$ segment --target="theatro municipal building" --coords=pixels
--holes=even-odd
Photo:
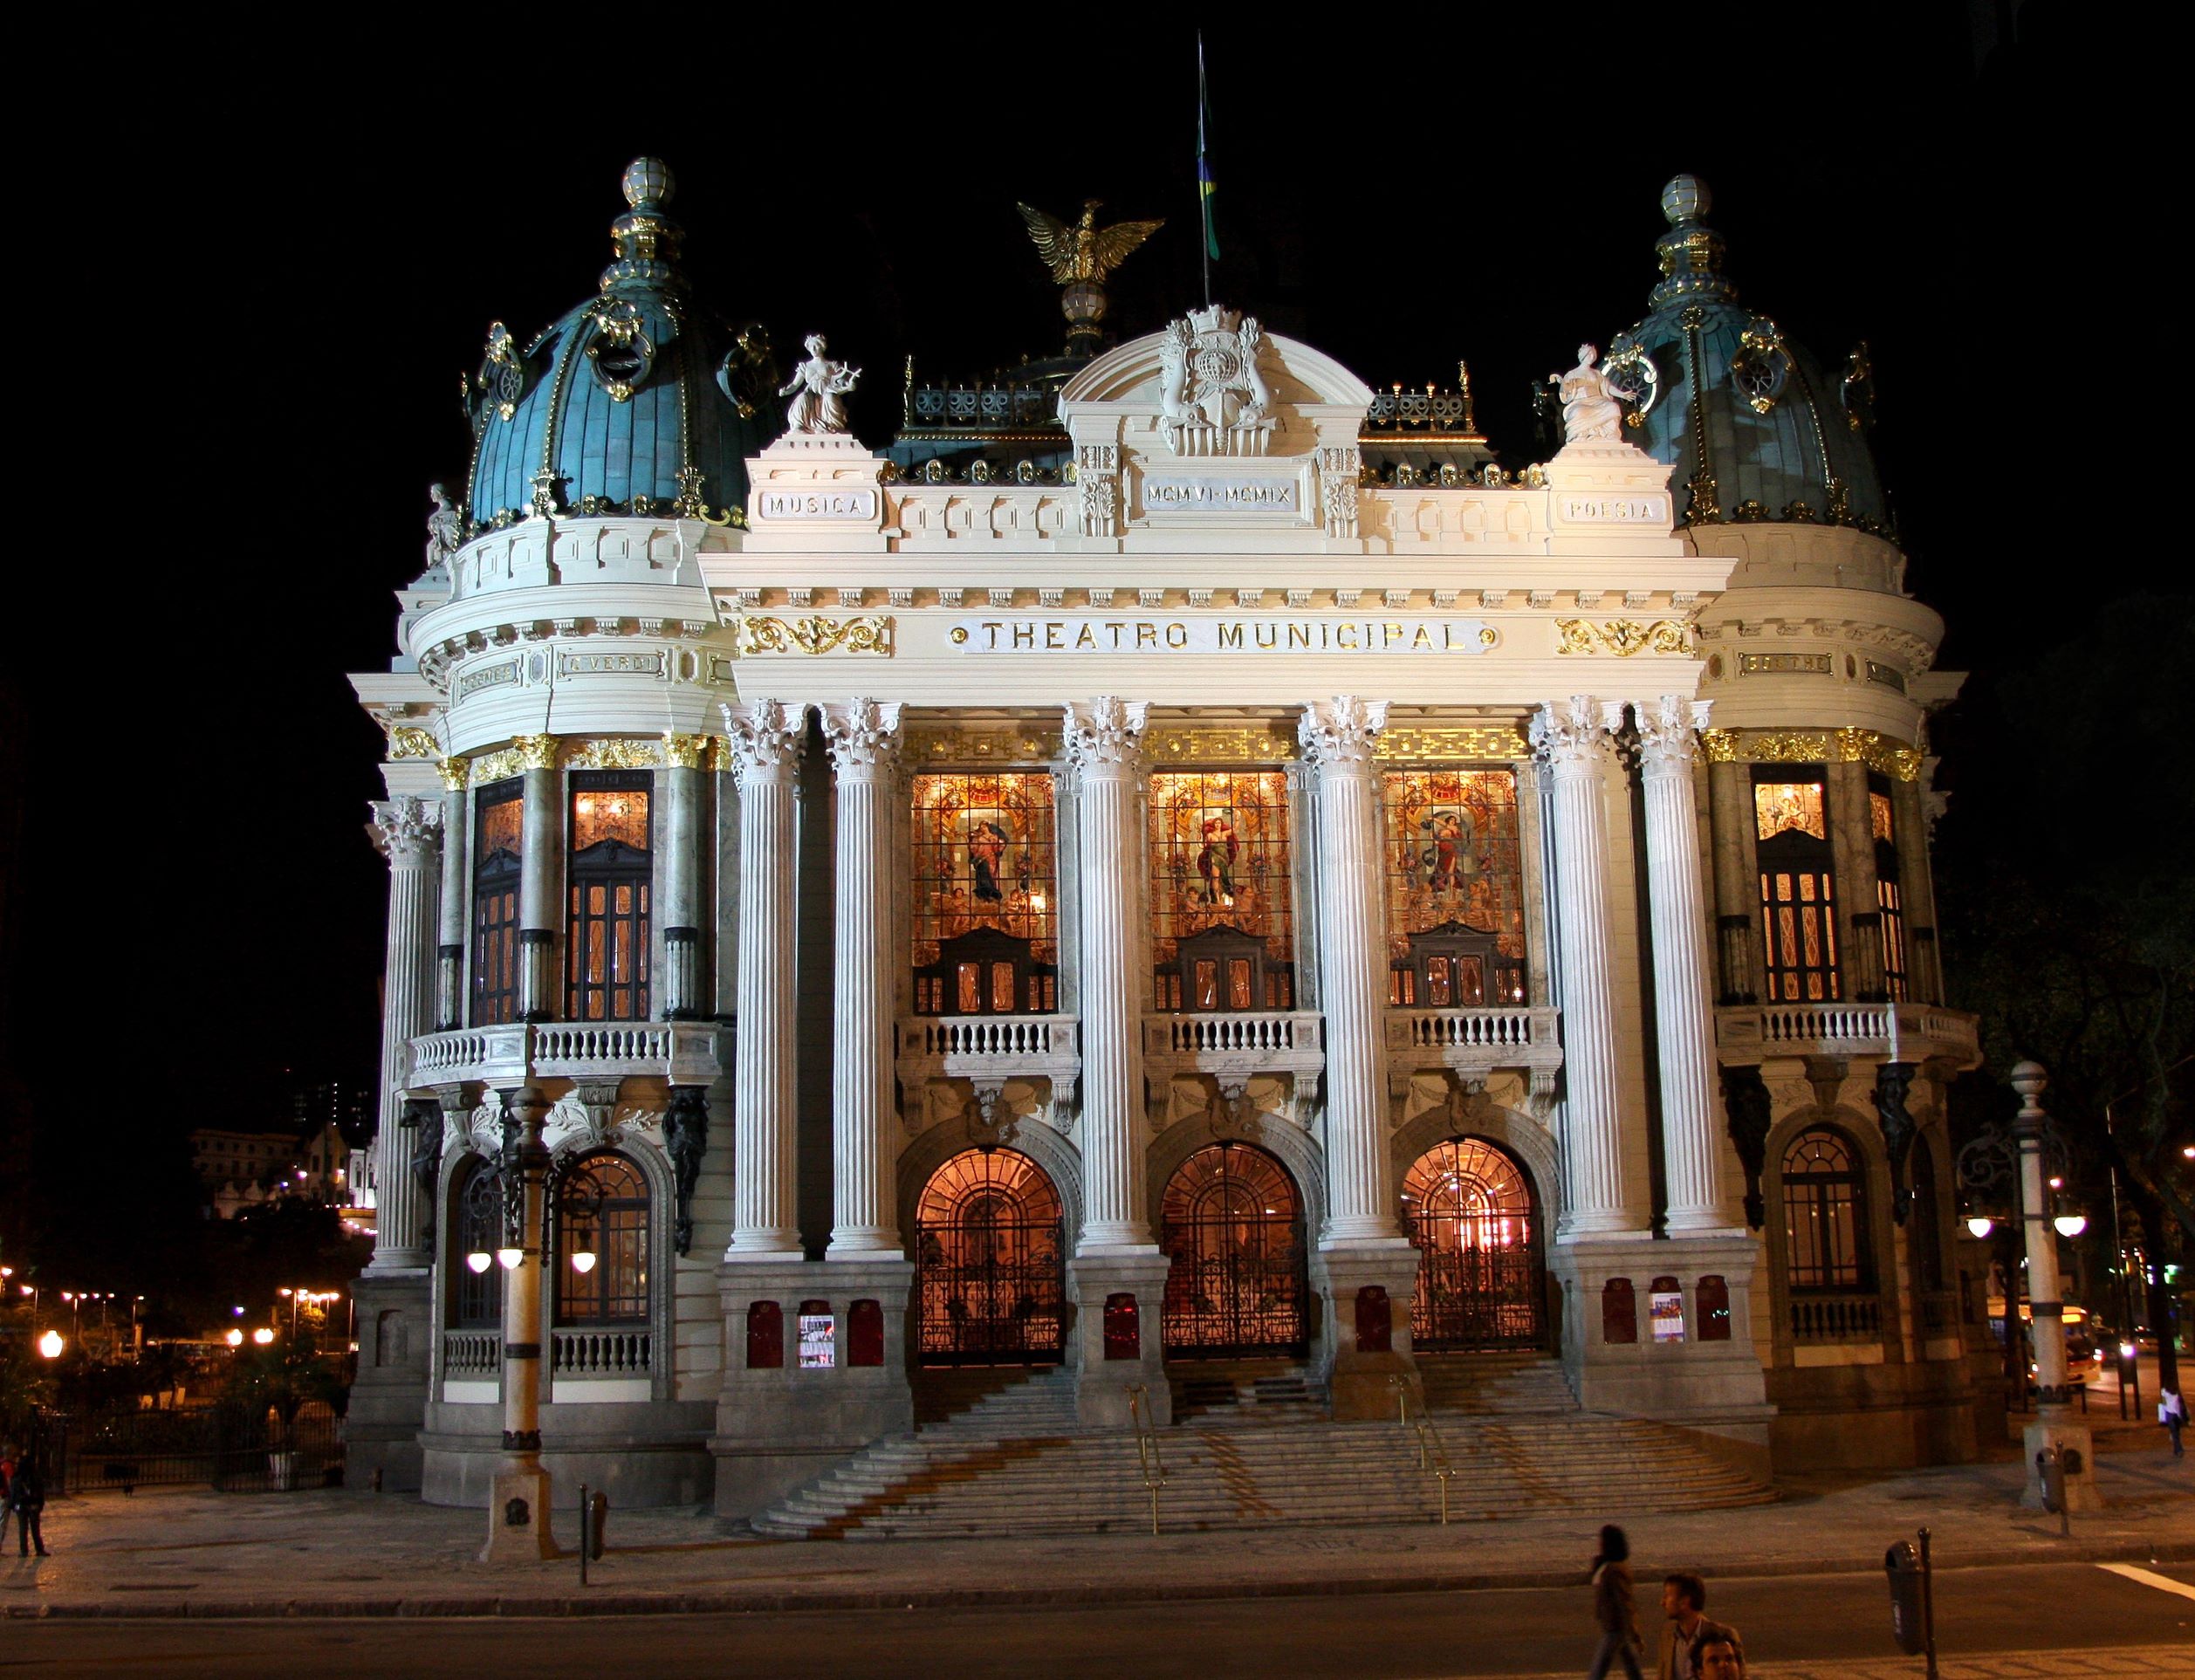
[[[1977,1059],[1974,1021],[1943,997],[1931,881],[1928,717],[1960,681],[1931,668],[1943,622],[1911,595],[1872,456],[1867,351],[1820,360],[1739,287],[1700,181],[1669,182],[1659,241],[1548,359],[1537,460],[1481,436],[1468,380],[1376,388],[1315,346],[1261,327],[1252,298],[1132,324],[1108,318],[1105,279],[1157,225],[1021,211],[1061,291],[1067,344],[983,381],[871,368],[822,321],[773,336],[735,313],[737,276],[688,275],[663,164],[631,164],[599,286],[545,327],[493,325],[465,386],[470,470],[436,487],[424,570],[399,594],[394,657],[352,682],[388,744],[371,833],[390,867],[375,1257],[359,1288],[360,1371],[349,1423],[353,1480],[483,1505],[513,1450],[628,1505],[701,1504],[779,1533],[961,1532],[1138,1521],[1155,1448],[1182,1520],[1218,1525],[1564,1502],[1584,1464],[1605,1504],[1742,1503],[1777,1469],[1958,1460],[1975,1450],[1976,1371],[1998,1365],[1953,1239],[1944,1087]],[[854,386],[902,387],[895,435],[866,441],[847,428]],[[1030,260],[1008,216],[997,260]]]

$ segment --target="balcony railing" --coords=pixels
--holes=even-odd
[[[495,1378],[500,1371],[502,1337],[500,1330],[454,1330],[445,1332],[443,1341],[443,1375],[447,1377],[474,1379]]]
[[[1045,1015],[903,1017],[897,1024],[897,1058],[903,1078],[937,1077],[979,1079],[1043,1078],[1065,1085],[1080,1075],[1079,1022],[1073,1016]]]
[[[1146,1065],[1220,1074],[1319,1072],[1324,1066],[1323,1017],[1315,1011],[1244,1011],[1147,1015],[1144,1018]]]
[[[1389,1010],[1387,1016],[1387,1037],[1390,1067],[1403,1072],[1444,1066],[1460,1072],[1480,1072],[1506,1067],[1549,1073],[1560,1066],[1563,1057],[1558,1032],[1558,1012],[1551,1008],[1510,1007]]]
[[[646,1376],[652,1373],[652,1333],[645,1327],[559,1328],[551,1332],[552,1371],[554,1377],[577,1379],[614,1379]]]
[[[1965,1011],[1913,1003],[1779,1004],[1725,1007],[1717,1011],[1717,1039],[1719,1059],[1730,1065],[1756,1064],[1766,1059],[1785,1056],[1819,1056],[1842,1059],[1866,1058],[1917,1063],[1932,1059],[1948,1061],[1963,1069],[1979,1063],[1977,1017]]]
[[[536,1078],[609,1078],[650,1074],[679,1084],[706,1084],[717,1078],[730,1057],[731,1029],[714,1022],[661,1023],[518,1023],[430,1033],[411,1040],[411,1089],[422,1092],[436,1087],[470,1083],[507,1087]]]
[[[1794,1342],[1811,1344],[1869,1342],[1881,1340],[1881,1302],[1876,1294],[1855,1294],[1794,1297],[1790,1302],[1791,1333]]]

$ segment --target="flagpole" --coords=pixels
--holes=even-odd
[[[1200,29],[1197,35],[1198,93],[1197,189],[1198,198],[1199,246],[1204,307],[1208,312],[1211,306],[1210,269],[1211,243],[1206,154],[1206,89],[1204,50]]]

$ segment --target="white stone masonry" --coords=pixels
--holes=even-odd
[[[384,985],[384,1032],[374,1166],[377,1198],[375,1249],[370,1269],[377,1272],[423,1269],[429,1258],[421,1244],[417,1188],[410,1166],[411,1142],[399,1123],[409,1069],[409,1039],[431,1030],[438,903],[437,867],[442,813],[436,806],[407,796],[374,804],[371,833],[390,867]]]

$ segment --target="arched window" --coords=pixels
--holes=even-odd
[[[553,1190],[558,1266],[556,1320],[561,1325],[646,1324],[650,1308],[650,1201],[646,1180],[636,1165],[621,1155],[607,1153],[585,1156],[558,1174]]]
[[[1407,1172],[1400,1194],[1407,1230],[1421,1257],[1412,1307],[1412,1347],[1430,1352],[1492,1347],[1538,1347],[1545,1343],[1544,1274],[1533,1189],[1519,1163],[1484,1139],[1464,1138],[1441,1142],[1419,1158]]]
[[[920,1362],[934,1365],[1054,1363],[1061,1357],[1064,1289],[1061,1207],[1053,1183],[1032,1159],[1012,1149],[977,1148],[956,1154],[934,1172],[921,1195],[916,1223],[916,1336]]]
[[[1293,1182],[1279,1159],[1256,1146],[1231,1143],[1209,1146],[1192,1155],[1170,1177],[1162,1200],[1160,1244],[1171,1260],[1163,1303],[1162,1337],[1169,1356],[1221,1358],[1300,1354],[1306,1340],[1306,1250],[1301,1203]]]
[[[490,1256],[504,1245],[500,1183],[491,1162],[476,1155],[456,1192],[456,1216],[451,1221],[450,1254],[446,1267],[450,1280],[449,1323],[451,1328],[486,1329],[498,1327],[502,1320],[504,1270],[491,1259],[484,1268],[475,1270],[470,1258],[480,1254]]]
[[[477,790],[473,859],[473,950],[471,970],[472,1025],[507,1023],[516,1018],[518,1001],[518,920],[523,843],[522,781],[515,777]]]
[[[1868,1253],[1863,1165],[1855,1147],[1842,1134],[1824,1127],[1801,1133],[1787,1150],[1780,1172],[1787,1229],[1787,1281],[1791,1291],[1865,1291],[1875,1286]]]

